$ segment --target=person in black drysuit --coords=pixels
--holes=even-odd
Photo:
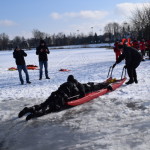
[[[128,47],[127,45],[123,44],[125,45],[122,45],[121,44],[117,47],[123,51],[119,58],[118,59],[113,66],[113,69],[116,65],[117,64],[121,62],[121,61],[125,59],[125,67],[127,70],[128,75],[129,77],[129,81],[125,83],[127,84],[138,83],[136,69],[140,64],[141,60],[142,62],[142,57],[140,53],[137,51],[138,50],[132,47]]]
[[[69,101],[84,97],[85,95],[85,94],[102,89],[103,88],[109,88],[107,89],[111,90],[111,87],[108,85],[110,84],[105,82],[101,83],[98,83],[90,82],[86,84],[82,84],[77,81],[74,77],[73,75],[69,75],[67,81],[61,85],[60,86],[57,91],[51,93],[51,94],[46,100],[46,101],[38,105],[35,105],[31,107],[25,107],[18,115],[19,118],[23,116],[27,113],[31,113],[26,117],[26,120],[30,120],[32,118],[38,117],[42,116],[51,112],[59,111],[63,109],[67,108],[67,107],[66,103]]]
[[[23,86],[24,82],[22,75],[22,70],[23,70],[26,76],[26,81],[29,85],[31,82],[29,80],[29,75],[27,70],[25,61],[24,57],[28,56],[27,55],[24,51],[19,48],[19,46],[16,46],[13,53],[13,57],[15,58],[17,67],[19,74],[20,81]]]
[[[39,80],[43,79],[42,78],[43,72],[43,65],[45,69],[45,75],[46,79],[50,79],[48,75],[48,59],[47,54],[51,53],[50,52],[47,46],[46,45],[45,41],[43,40],[41,40],[39,45],[36,49],[36,55],[39,55],[39,65],[40,69],[39,74],[40,72],[39,76]]]

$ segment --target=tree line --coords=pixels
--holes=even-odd
[[[39,42],[41,39],[45,40],[45,41],[49,47],[52,46],[62,46],[67,45],[92,44],[94,43],[95,44],[103,42],[105,42],[105,40],[104,35],[98,36],[96,32],[94,35],[91,33],[88,34],[90,35],[86,35],[82,33],[77,35],[75,33],[71,33],[68,35],[61,33],[50,35],[46,33],[42,32],[37,29],[34,29],[32,32],[33,36],[32,38],[26,39],[24,37],[16,36],[14,39],[10,40],[9,41],[9,36],[4,33],[1,33],[0,36],[0,50],[9,50],[14,49],[15,46],[18,46],[24,49],[29,49],[34,48],[38,46]]]
[[[134,39],[139,40],[143,39],[148,40],[150,40],[150,3],[143,5],[142,9],[136,8],[136,11],[135,9],[133,13],[132,11],[132,15],[129,19],[129,22],[123,22],[120,26],[119,24],[114,22],[115,23],[109,23],[105,26],[104,31],[105,29],[105,33],[107,33],[109,37],[109,39],[114,40],[124,38],[128,38],[130,37],[133,41]]]
[[[22,48],[27,49],[34,48],[38,45],[40,40],[42,39],[46,41],[48,47],[49,46],[58,46],[71,45],[90,44],[94,44],[107,42],[113,42],[117,40],[121,40],[123,38],[129,38],[129,36],[132,40],[136,39],[139,40],[143,39],[148,40],[150,39],[150,3],[146,5],[143,5],[142,9],[137,8],[137,9],[133,11],[132,16],[130,17],[128,22],[124,22],[120,24],[116,22],[111,22],[105,25],[104,29],[104,33],[103,35],[99,35],[96,33],[91,32],[87,35],[86,35],[82,33],[78,34],[74,33],[69,33],[71,34],[67,35],[61,32],[61,33],[51,35],[47,33],[42,32],[35,28],[32,32],[33,37],[28,39],[26,39],[23,37],[17,36],[13,38],[15,39],[10,40],[8,35],[4,33],[0,33],[0,50],[9,50],[14,49],[15,46],[18,45]]]

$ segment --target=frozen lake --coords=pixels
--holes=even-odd
[[[84,104],[61,112],[49,114],[45,116],[26,122],[24,117],[20,119],[17,119],[18,112],[26,106],[31,106],[43,102],[51,93],[59,87],[59,85],[66,81],[68,75],[73,74],[78,81],[85,83],[90,81],[101,82],[107,78],[109,68],[115,61],[115,56],[113,50],[102,48],[83,48],[79,49],[72,49],[52,50],[49,56],[49,72],[50,80],[42,79],[44,80],[39,80],[39,70],[29,70],[29,74],[32,85],[20,85],[20,83],[17,71],[8,71],[8,67],[16,67],[15,62],[12,55],[12,51],[4,51],[0,52],[0,150],[50,150],[48,149],[56,150],[146,150],[150,149],[150,100],[149,96],[150,90],[150,61],[143,61],[137,70],[139,83],[126,86],[125,84],[117,90]],[[39,65],[37,55],[35,55],[35,50],[27,51],[25,52],[29,55],[25,58],[27,66],[29,64]],[[122,62],[116,66],[113,73],[113,77],[120,78],[124,62]],[[61,68],[72,70],[69,72],[59,72]]]

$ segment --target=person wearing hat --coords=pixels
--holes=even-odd
[[[39,80],[43,79],[42,78],[43,72],[43,65],[45,69],[45,75],[46,79],[50,79],[48,75],[48,59],[47,54],[51,53],[50,52],[47,46],[46,45],[45,41],[43,40],[41,40],[38,47],[36,49],[36,55],[40,56],[39,57],[39,65],[40,69],[39,74]]]
[[[29,80],[29,75],[27,70],[25,61],[24,57],[28,56],[27,55],[24,51],[19,48],[19,46],[16,46],[13,53],[13,57],[15,58],[18,72],[19,72],[19,76],[22,86],[24,83],[24,81],[22,75],[22,70],[23,70],[26,76],[26,81],[29,85],[31,82]]]
[[[46,99],[46,101],[38,105],[35,105],[31,107],[25,107],[18,115],[19,118],[23,116],[27,113],[31,113],[26,117],[26,120],[30,120],[32,118],[39,117],[54,111],[59,111],[67,107],[66,103],[69,101],[81,98],[85,96],[85,94],[101,89],[106,88],[109,86],[109,83],[98,83],[90,82],[86,84],[82,84],[75,79],[73,75],[69,75],[66,82],[60,85],[60,86],[57,91],[52,92],[50,96]],[[108,89],[110,90],[110,86]]]
[[[140,64],[142,60],[142,57],[140,53],[135,48],[127,46],[126,44],[119,44],[118,47],[122,52],[122,53],[119,57],[117,61],[114,63],[113,68],[117,65],[116,64],[120,63],[121,61],[125,59],[125,67],[127,70],[128,75],[129,77],[129,81],[125,83],[127,84],[131,84],[135,82],[136,84],[138,83],[136,69]]]

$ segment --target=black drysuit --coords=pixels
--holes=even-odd
[[[61,85],[60,86],[57,91],[51,93],[51,94],[46,100],[46,101],[38,105],[33,106],[28,108],[26,107],[20,112],[18,116],[21,117],[25,114],[29,112],[32,114],[31,118],[38,117],[42,116],[51,112],[58,111],[59,111],[62,109],[67,108],[67,107],[66,103],[69,101],[84,97],[85,95],[86,94],[94,91],[99,90],[103,88],[107,88],[109,84],[109,83],[104,82],[102,83],[98,83],[90,82],[86,84],[83,84],[79,83],[75,78],[72,82],[68,81],[64,83]],[[26,120],[28,120],[27,118]]]
[[[20,113],[25,110],[26,112],[24,113],[28,113],[29,112],[33,114],[32,118],[35,117],[39,117],[54,111],[58,111],[65,108],[68,105],[65,105],[68,101],[77,99],[85,96],[85,93],[83,85],[76,80],[72,81],[74,82],[66,82],[61,85],[60,86],[57,91],[51,93],[51,94],[46,100],[46,101],[38,105],[33,106],[28,108],[27,107],[23,109]]]
[[[116,62],[116,64],[120,63],[121,61],[125,59],[126,68],[127,68],[128,75],[131,81],[133,81],[137,80],[136,68],[137,68],[142,60],[142,58],[141,54],[137,51],[138,50],[132,47],[129,47],[125,45],[124,45],[123,49],[123,53],[121,54]]]

